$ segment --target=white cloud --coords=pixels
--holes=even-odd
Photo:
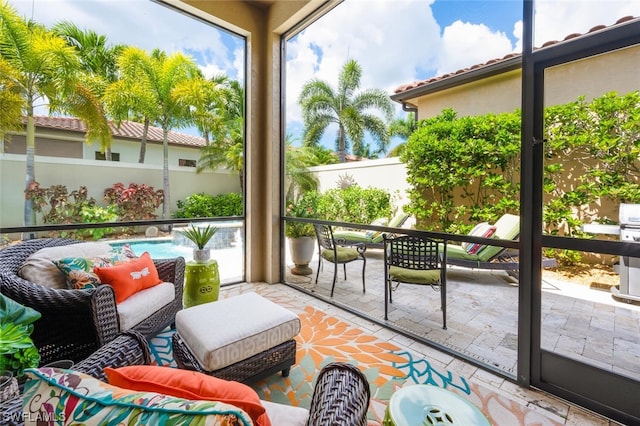
[[[75,23],[79,28],[92,30],[99,34],[106,35],[110,44],[124,44],[137,46],[148,51],[159,48],[170,54],[179,51],[186,52],[197,58],[203,69],[224,71],[233,78],[238,74],[234,68],[235,46],[226,44],[221,31],[215,27],[148,0],[9,0],[10,4],[23,16],[49,26],[63,20]]]
[[[444,29],[440,44],[441,48],[439,57],[437,75],[455,71],[469,67],[476,64],[483,63],[491,59],[500,58],[513,51],[511,42],[504,33],[492,31],[486,26],[482,24],[473,24],[456,21]]]
[[[534,45],[540,47],[544,42],[555,40],[561,41],[568,35],[574,33],[584,34],[597,25],[612,25],[619,19],[626,16],[640,16],[640,1],[636,0],[536,0],[536,13],[534,29]]]
[[[347,0],[288,43],[286,112],[288,128],[300,128],[301,115],[297,102],[300,89],[304,83],[312,79],[321,79],[336,87],[338,74],[347,57],[356,59],[364,70],[360,88],[380,88],[392,93],[395,88],[405,84],[455,71],[496,58],[501,58],[509,53],[522,51],[522,19],[506,24],[512,28],[509,35],[480,23],[471,23],[458,20],[443,28],[434,19],[430,6],[434,0]],[[624,15],[640,16],[640,0],[537,0],[535,23],[535,46],[550,40],[561,40],[572,32],[584,33],[597,24],[611,25]],[[454,9],[457,2],[450,2]]]
[[[455,19],[455,10],[463,2],[450,2],[454,15],[450,25],[442,26],[435,21],[431,8],[433,0],[346,0],[288,43],[286,109],[288,126],[299,128],[301,119],[297,101],[300,89],[305,82],[315,78],[330,82],[335,88],[342,65],[350,58],[356,59],[364,70],[360,89],[379,88],[391,93],[399,86],[463,68],[521,50],[522,20],[508,23],[502,28],[511,28],[511,34],[506,34],[482,23],[481,16],[473,23]],[[49,26],[63,19],[108,36],[111,43],[135,44],[147,50],[159,47],[167,52],[188,51],[196,58],[207,75],[223,72],[241,82],[244,77],[244,52],[241,38],[230,43],[227,36],[210,26],[148,0],[8,0],[22,14],[41,22]],[[640,0],[536,0],[535,46],[550,40],[561,40],[572,32],[584,33],[597,24],[611,25],[624,15],[640,16]]]
[[[429,6],[430,2],[417,0],[379,1],[369,1],[347,0],[288,43],[287,80],[287,120],[300,121],[300,113],[297,101],[302,86],[308,81],[315,78],[329,82],[335,89],[340,70],[348,59],[356,59],[363,70],[360,89],[378,88],[391,93],[397,86],[413,80],[420,70],[435,68],[435,51],[429,41],[438,37],[439,29],[433,18]]]

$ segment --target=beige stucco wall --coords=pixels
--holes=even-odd
[[[578,96],[584,95],[588,101],[595,97],[601,96],[606,93],[614,91],[620,94],[624,94],[640,89],[640,73],[637,69],[640,65],[640,46],[634,46],[547,69],[545,73],[545,105],[555,105],[576,100]]]
[[[409,188],[406,177],[406,165],[397,157],[386,158],[373,160],[327,165],[313,167],[309,169],[318,180],[319,184],[318,190],[322,192],[338,187],[338,183],[341,177],[347,177],[363,188],[378,188],[387,190],[392,196],[394,207],[401,207],[409,201],[406,192]]]
[[[520,107],[521,101],[520,97],[521,89],[521,70],[516,70],[469,84],[444,90],[413,100],[408,101],[418,106],[418,120],[439,115],[443,109],[452,108],[456,111],[459,117],[492,113],[511,112]]]
[[[545,73],[545,105],[555,105],[576,100],[578,96],[584,96],[589,100],[612,91],[623,94],[640,89],[640,74],[637,67],[640,62],[640,46],[634,46],[547,69]],[[479,115],[489,113],[511,112],[521,107],[521,70],[519,69],[468,84],[407,100],[409,102],[418,106],[418,118],[422,119],[438,115],[444,108],[452,108],[458,112],[458,116]]]
[[[60,158],[56,157],[35,156],[35,175],[42,188],[54,185],[66,185],[68,192],[78,189],[81,185],[87,187],[89,195],[101,203],[104,189],[118,182],[128,185],[131,183],[152,185],[155,189],[162,189],[163,175],[161,163],[157,165]],[[177,209],[176,202],[194,193],[201,192],[213,195],[241,191],[237,175],[224,171],[196,173],[194,168],[173,166],[169,168],[172,213]],[[23,194],[26,169],[24,155],[10,154],[0,154],[0,198],[3,202],[0,206],[0,227],[14,227],[23,225],[24,192]],[[162,212],[160,207],[157,212],[160,218]]]

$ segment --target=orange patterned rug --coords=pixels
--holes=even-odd
[[[308,408],[313,390],[314,380],[320,369],[329,362],[344,361],[357,365],[366,376],[370,384],[372,396],[368,416],[370,426],[380,426],[389,400],[394,391],[404,386],[415,384],[428,384],[442,387],[457,393],[480,408],[487,416],[493,425],[553,426],[562,424],[544,416],[540,411],[527,407],[477,384],[468,382],[465,378],[451,371],[439,371],[426,359],[368,334],[349,324],[307,305],[299,315],[303,328],[297,339],[298,343],[296,365],[292,367],[289,377],[285,378],[278,374],[252,385],[262,399]],[[170,338],[173,331],[167,331],[152,339],[151,350],[158,364],[176,366],[171,353]]]

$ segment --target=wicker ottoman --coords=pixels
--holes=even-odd
[[[244,382],[253,382],[280,371],[284,377],[288,376],[290,368],[295,362],[296,346],[295,336],[300,333],[300,320],[295,314],[255,293],[247,293],[218,301],[199,305],[179,311],[176,315],[176,329],[172,342],[175,361],[180,368],[202,372],[223,379]]]

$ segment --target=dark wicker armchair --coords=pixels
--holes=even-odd
[[[106,381],[106,376],[104,372],[104,367],[109,367],[116,368],[131,365],[143,365],[150,364],[151,360],[148,345],[144,336],[139,333],[133,331],[129,331],[121,334],[87,358],[73,366],[74,370],[88,374],[98,379]],[[22,411],[22,396],[19,396],[6,401],[0,402],[0,424],[10,426],[19,426],[23,425]]]
[[[55,238],[45,238],[25,241],[12,245],[0,250],[0,292],[20,303],[36,310],[42,314],[41,319],[35,322],[32,337],[41,357],[42,365],[61,359],[70,359],[78,363],[121,333],[113,289],[107,285],[87,290],[59,290],[50,288],[24,280],[18,274],[19,268],[30,255],[41,248],[74,244],[79,240]],[[173,301],[157,311],[132,328],[146,337],[153,336],[174,322],[176,312],[182,308],[182,296],[185,262],[183,257],[171,259],[154,260],[161,280],[175,284],[175,297]]]
[[[362,372],[354,365],[342,362],[335,362],[327,365],[320,371],[315,386],[310,407],[310,413],[306,426],[367,426],[367,415],[370,399],[370,389],[368,381]]]

